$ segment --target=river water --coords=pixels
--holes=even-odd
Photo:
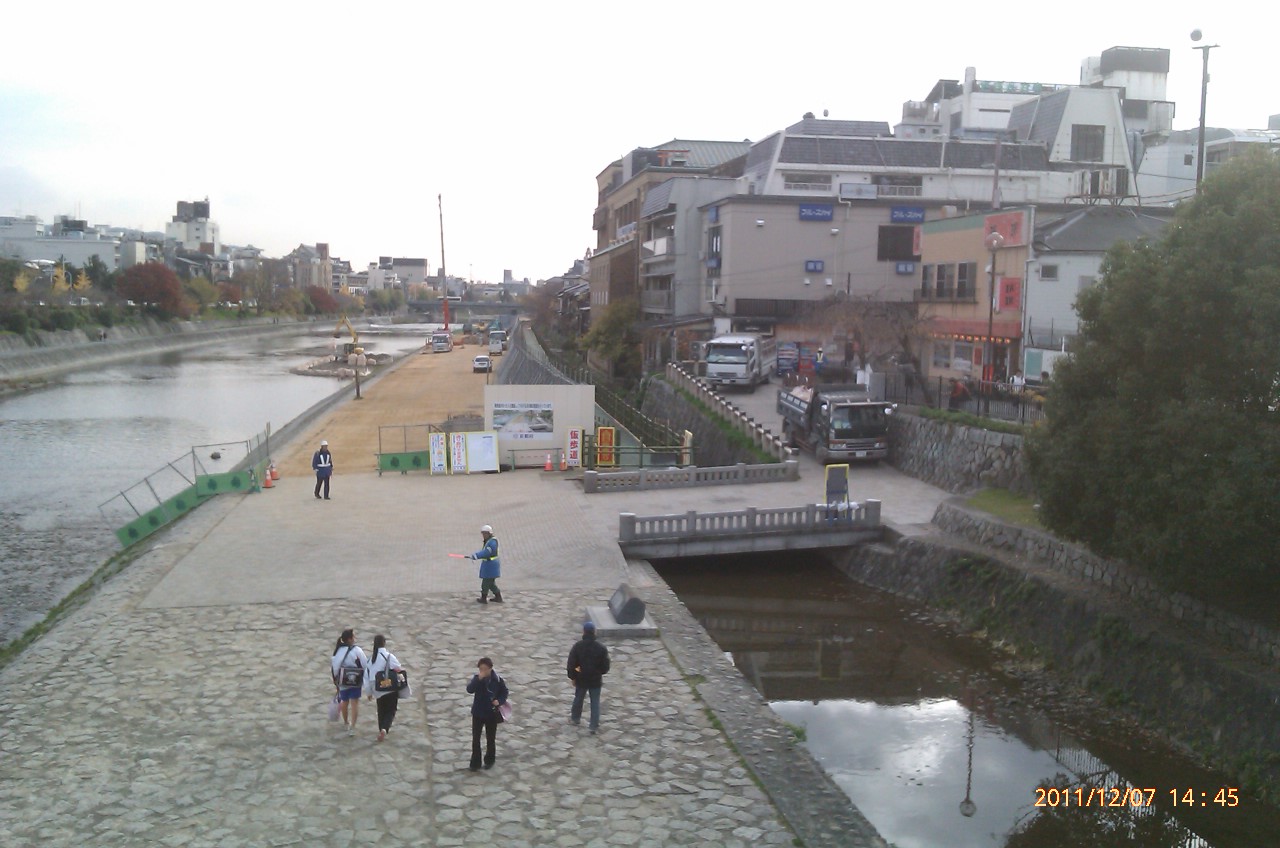
[[[781,717],[800,731],[809,750],[891,845],[905,848],[1252,848],[1280,844],[1280,812],[1239,795],[1214,802],[1217,789],[1231,784],[1154,741],[1141,739],[1087,705],[1028,687],[1001,656],[933,621],[920,606],[854,583],[813,555],[783,554],[656,561],[662,577]],[[1137,812],[1122,805],[1126,788],[1155,789],[1140,796]],[[1190,788],[1195,806],[1174,805],[1174,794],[1181,802]]]
[[[192,474],[191,448],[202,445],[201,457],[210,471],[227,470],[245,454],[244,443],[271,425],[276,430],[343,386],[334,378],[295,375],[289,370],[330,353],[330,335],[299,335],[241,340],[229,345],[166,353],[73,373],[39,390],[0,398],[0,579],[5,587],[0,605],[0,642],[9,642],[41,618],[119,548],[112,523],[101,514],[98,507],[172,461],[187,474]],[[363,340],[370,351],[397,354],[422,346],[424,333],[412,327],[402,335],[381,335]],[[218,445],[224,458],[218,461],[207,458]]]

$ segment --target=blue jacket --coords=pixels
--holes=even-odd
[[[498,557],[498,542],[495,536],[490,536],[482,549],[472,554],[472,558],[480,560],[479,577],[483,579],[500,577],[500,561]]]
[[[313,457],[312,466],[319,477],[327,477],[331,476],[333,470],[331,453],[326,450],[315,451]]]
[[[496,716],[497,711],[491,702],[496,699],[500,704],[506,703],[508,696],[508,688],[504,681],[494,669],[487,679],[482,680],[478,674],[474,674],[466,689],[467,693],[473,693],[472,715],[477,718],[486,719]]]

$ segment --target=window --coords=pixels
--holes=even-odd
[[[889,225],[879,227],[877,261],[909,261],[917,258],[913,251],[914,233],[914,226],[898,226]]]
[[[977,271],[977,263],[972,262],[958,264],[957,269],[955,294],[957,298],[969,298],[974,296]]]
[[[954,345],[954,351],[952,367],[962,370],[967,370],[968,366],[973,362],[974,348],[974,344],[967,342],[956,342]]]
[[[828,174],[800,173],[785,173],[784,178],[784,189],[817,191],[830,192],[832,185],[832,176]]]
[[[708,278],[720,277],[722,229],[720,225],[708,228],[707,254],[706,265]]]
[[[1042,264],[1040,267],[1040,279],[1044,281],[1056,281],[1059,279],[1058,270],[1058,265],[1054,264]]]
[[[955,272],[955,265],[943,265],[941,264],[937,266],[936,283],[936,296],[940,298],[950,296],[954,284]]]
[[[1194,158],[1193,154],[1184,154],[1184,166],[1192,166],[1194,163]]]
[[[1077,124],[1072,126],[1071,153],[1070,160],[1080,162],[1099,162],[1104,160],[1105,140],[1105,127],[1100,125],[1083,125]]]
[[[922,265],[921,292],[922,296],[927,298],[931,294],[931,290],[934,278],[934,265]]]
[[[932,363],[935,368],[949,368],[951,363],[951,343],[944,341],[937,341],[935,340],[932,345]]]

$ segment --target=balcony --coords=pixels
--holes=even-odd
[[[645,290],[640,292],[640,305],[643,312],[658,312],[666,314],[673,314],[674,302],[673,292],[669,290]]]
[[[922,196],[922,186],[896,185],[876,185],[878,197],[918,197]]]
[[[939,289],[935,287],[924,289],[916,289],[914,293],[914,301],[919,302],[964,303],[977,303],[976,291],[967,287],[960,288],[946,287]]]
[[[642,246],[642,258],[647,259],[667,257],[675,253],[675,241],[674,236],[664,236],[644,242]]]

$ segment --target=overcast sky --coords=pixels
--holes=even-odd
[[[0,16],[7,36],[0,68],[0,214],[78,215],[94,223],[162,230],[179,201],[208,198],[225,243],[255,245],[278,257],[301,243],[325,242],[358,270],[381,255],[426,256],[434,270],[442,258],[436,195],[443,195],[447,271],[481,280],[500,280],[504,268],[534,280],[559,274],[591,247],[596,175],[625,152],[673,139],[758,140],[812,112],[834,118],[898,122],[902,101],[924,99],[938,78],[959,79],[974,65],[979,79],[1077,84],[1081,61],[1115,45],[1170,48],[1169,99],[1177,102],[1176,130],[1198,124],[1201,53],[1192,49],[1190,30],[1201,28],[1212,50],[1208,125],[1265,129],[1268,115],[1280,112],[1273,28],[1232,4],[1165,2],[1006,3],[698,2],[631,4],[592,2],[239,2],[11,3]]]

